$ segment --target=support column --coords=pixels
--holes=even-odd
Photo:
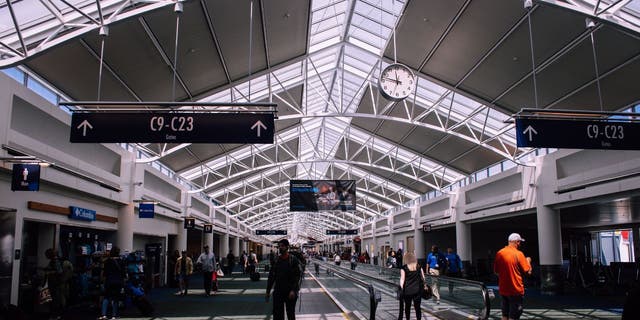
[[[216,248],[213,248],[213,233],[204,233],[203,236],[203,246],[206,245],[208,245],[210,249],[210,250],[214,250]]]
[[[181,252],[187,250],[187,236],[188,230],[184,228],[183,221],[181,220],[177,222],[178,224],[178,233],[175,239],[175,248]]]
[[[133,252],[133,225],[135,217],[135,213],[134,212],[135,208],[133,202],[122,206],[118,210],[117,235],[117,246],[120,248],[121,252]]]
[[[415,223],[414,224],[415,227],[414,232],[414,243],[415,251],[414,253],[417,259],[419,264],[423,266],[425,265],[426,258],[426,254],[424,233],[422,229],[422,226],[420,222],[420,208],[421,207],[417,206],[412,209],[413,211],[412,215],[414,218]]]
[[[228,232],[224,234],[221,243],[222,241],[221,248],[221,254],[220,252],[221,257],[226,257],[226,256],[229,252],[230,247],[229,244],[229,236]]]
[[[456,252],[459,256],[462,262],[463,268],[463,277],[466,277],[472,262],[472,245],[471,226],[467,223],[460,220],[464,214],[465,194],[460,190],[451,200],[450,204],[454,204],[451,209],[452,211],[452,215],[455,215],[456,227]]]
[[[234,255],[234,256],[238,257],[239,256],[241,252],[239,250],[239,238],[237,237],[233,237],[231,240],[231,249]]]
[[[541,290],[542,294],[555,294],[562,293],[563,289],[562,252],[561,227],[560,214],[556,212],[548,207],[539,204],[537,207],[538,247],[539,246]]]
[[[561,225],[560,214],[552,209],[544,205],[544,195],[545,191],[550,190],[552,184],[556,179],[556,168],[553,159],[546,161],[545,157],[540,157],[536,159],[536,166],[527,170],[534,170],[535,181],[530,181],[529,185],[535,192],[538,234],[539,262],[541,286],[541,293],[553,295],[558,294],[563,292],[562,248]],[[537,264],[534,258],[533,265]]]

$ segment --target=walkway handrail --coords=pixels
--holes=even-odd
[[[482,308],[478,309],[478,305],[474,306],[478,311],[477,315],[479,319],[489,319],[491,308],[491,299],[490,294],[484,283],[478,281],[444,276],[433,276],[425,273],[425,276],[428,283],[438,282],[452,284],[458,287],[466,286],[471,287],[475,287],[480,293],[482,301]],[[319,262],[325,267],[335,270],[343,269],[346,272],[341,272],[341,275],[347,273],[357,274],[358,276],[393,286],[399,285],[396,282],[371,275],[358,271],[350,270],[348,269],[349,263],[347,263],[343,266],[337,266],[321,260],[314,260],[314,262]],[[396,275],[399,279],[400,269],[396,268],[385,268],[369,264],[358,263],[358,268],[364,267],[375,271],[376,274],[384,274],[389,272]],[[473,306],[464,300],[452,299],[454,301],[458,304],[462,305]],[[349,275],[349,278],[354,278],[353,276]]]
[[[332,265],[321,260],[313,260],[313,263],[321,264],[325,268],[332,271],[331,272],[339,274],[342,277],[362,286],[367,287],[369,293],[370,307],[370,314],[369,319],[376,319],[376,315],[375,317],[378,302],[380,302],[381,298],[380,293],[376,291],[372,283],[368,283],[353,276],[346,272],[342,270],[338,266]]]

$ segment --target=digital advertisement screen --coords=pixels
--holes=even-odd
[[[342,211],[352,211],[356,209],[356,187],[355,180],[290,180],[290,211],[331,211],[335,210]]]

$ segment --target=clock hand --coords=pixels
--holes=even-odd
[[[391,81],[396,83],[400,83],[399,82],[398,80],[387,77],[383,77],[383,79]]]

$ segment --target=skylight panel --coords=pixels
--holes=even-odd
[[[311,45],[309,49],[310,54],[311,53],[319,51],[323,49],[339,43],[340,41],[340,37],[336,36],[321,42],[316,43]]]
[[[363,79],[365,79],[368,75],[369,74],[357,68],[353,67],[349,65],[345,65],[344,68],[344,70],[349,72]]]
[[[272,72],[280,81],[286,81],[297,77],[301,77],[302,75],[302,64],[303,63],[299,62],[294,64]]]
[[[366,63],[372,66],[377,64],[379,60],[379,55],[372,54],[368,51],[366,51],[359,47],[350,45],[346,45],[344,51],[346,56],[351,57],[358,60]]]
[[[365,50],[376,55],[380,55],[382,50],[382,49],[365,42],[357,38],[353,37],[349,36],[351,37],[348,37],[348,42]]]
[[[330,29],[335,28],[342,30],[345,18],[346,18],[346,13],[341,13],[340,15],[334,16],[324,18],[313,23],[311,27],[311,34],[314,35],[326,30]]]
[[[230,102],[231,100],[231,91],[230,89],[226,89],[221,91],[204,98],[199,101],[203,102]]]

